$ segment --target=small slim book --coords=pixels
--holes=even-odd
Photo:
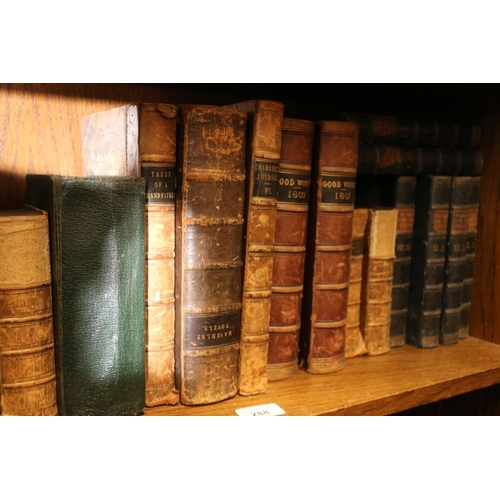
[[[430,348],[439,345],[440,324],[442,307],[444,272],[448,227],[449,205],[451,186],[451,177],[427,175],[418,178],[415,195],[415,211],[414,232],[412,242],[412,250],[406,339],[406,343],[422,348]]]
[[[308,232],[302,313],[300,347],[301,367],[310,373],[318,374],[334,372],[343,368],[345,363],[345,333],[347,314],[350,263],[352,240],[352,229],[358,153],[358,125],[353,123],[332,121],[322,121],[316,123],[314,157],[311,178],[311,198],[309,207]]]
[[[301,315],[307,234],[307,222],[309,206],[314,128],[314,122],[284,117],[283,125],[281,155],[278,180],[277,207],[277,217],[274,244],[270,322],[269,327],[269,346],[267,364],[268,381],[286,379],[298,372]]]
[[[75,177],[55,175],[27,174],[27,203],[48,212],[50,232],[53,308],[58,404],[60,415],[98,415],[102,416],[135,415],[142,413],[145,405],[145,348],[144,342],[145,320],[144,298],[145,290],[145,226],[144,222],[145,182],[141,177],[107,176]]]
[[[204,105],[182,105],[180,109],[180,124],[177,161],[178,185],[176,201],[176,378],[181,404],[192,405],[213,403],[235,396],[238,391],[238,384],[243,266],[242,254],[245,189],[245,168],[246,112],[235,108]]]
[[[251,100],[232,105],[247,112],[246,167],[246,177],[244,241],[243,250],[244,254],[241,332],[239,372],[239,393],[243,395],[264,393],[268,385],[267,368],[273,263],[273,250],[277,213],[278,172],[281,149],[284,105],[279,102],[263,100]]]
[[[353,227],[352,244],[350,266],[350,276],[348,298],[348,308],[346,329],[345,350],[345,355],[346,359],[362,355],[367,353],[365,342],[361,330],[361,306],[362,276],[367,223],[369,210],[365,208],[355,208],[353,215]]]
[[[393,273],[398,212],[396,208],[374,208],[368,210],[368,215],[364,253],[362,277],[361,304],[361,330],[368,355],[376,355],[385,353],[390,350],[390,333]]]
[[[17,209],[0,211],[0,415],[25,416],[58,415],[57,402],[52,303],[49,228],[47,212],[27,206]]]
[[[175,318],[174,275],[175,237],[176,145],[177,107],[171,104],[138,102],[86,116],[81,123],[83,171],[85,175],[119,175],[142,176],[146,182],[146,251],[146,294],[145,298],[146,318],[146,403],[148,407],[166,404],[175,404],[180,400],[175,384],[175,356],[174,352]]]

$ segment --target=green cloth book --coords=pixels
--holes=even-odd
[[[53,309],[59,415],[134,415],[142,413],[145,405],[145,311],[144,307],[145,285],[145,192],[144,179],[118,176],[70,177],[66,176],[29,174],[26,178],[28,203],[49,213],[52,275]]]

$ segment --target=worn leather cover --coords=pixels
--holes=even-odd
[[[243,221],[245,190],[245,165],[246,111],[228,107],[185,105],[180,108],[180,124],[178,138],[178,187],[176,199],[176,380],[181,402],[188,405],[212,403],[235,396],[238,391],[238,369],[241,317]]]
[[[452,177],[451,184],[447,241],[443,287],[443,299],[439,343],[444,344],[458,343],[461,317],[461,310],[463,295],[463,282],[465,267],[469,226],[469,212],[468,199],[471,186],[468,177]]]
[[[439,344],[439,339],[445,259],[451,183],[451,176],[422,176],[417,179],[415,198],[415,211],[414,234],[412,242],[412,251],[408,308],[407,333],[406,342],[421,348],[435,347]]]
[[[27,174],[27,203],[48,211],[51,243],[53,309],[59,413],[63,415],[135,415],[142,412],[145,404],[144,321],[145,266],[144,179],[118,176],[71,177],[55,175]]]
[[[481,177],[468,177],[461,180],[468,184],[467,197],[466,202],[468,214],[465,257],[463,269],[463,281],[462,285],[463,289],[460,317],[459,339],[469,336],[469,318],[471,303],[471,292],[474,266],[475,252],[475,246],[477,231]]]
[[[314,132],[314,122],[289,118],[284,118],[283,125],[277,196],[277,218],[274,239],[274,255],[272,281],[271,308],[269,330],[269,349],[267,363],[267,374],[270,381],[289,378],[297,372],[299,359],[299,343],[307,232],[307,218],[308,214]]]
[[[362,280],[363,262],[365,242],[365,236],[368,218],[368,209],[364,208],[355,208],[353,215],[352,244],[350,266],[350,276],[348,296],[348,307],[345,344],[345,357],[350,358],[368,353],[367,352],[360,326],[361,316],[361,298]]]
[[[368,219],[367,223],[365,253],[363,263],[361,299],[361,330],[368,354],[375,355],[386,353],[390,348],[390,332],[393,270],[395,255],[395,248],[398,212],[395,208],[368,209]]]
[[[351,247],[352,243],[352,216],[354,208],[354,200],[358,151],[358,125],[350,122],[322,121],[316,124],[315,137],[316,141],[311,180],[311,196],[308,223],[308,233],[300,347],[301,366],[310,373],[330,373],[343,368],[345,360],[345,329],[347,318],[347,308]]]
[[[246,172],[245,217],[244,236],[244,267],[239,374],[239,393],[243,395],[264,393],[268,384],[267,367],[271,302],[271,290],[273,266],[273,249],[276,220],[279,164],[281,148],[284,104],[278,102],[262,100],[253,100],[235,104],[234,107],[247,111]]]
[[[27,206],[20,209],[0,211],[0,415],[58,415],[57,403],[52,307],[48,212]]]
[[[179,397],[175,385],[175,363],[174,342],[175,318],[174,275],[175,232],[176,144],[177,107],[166,103],[133,103],[121,107],[87,116],[82,121],[83,168],[86,175],[121,175],[142,176],[146,182],[146,295],[145,299],[146,315],[146,406],[178,403]]]

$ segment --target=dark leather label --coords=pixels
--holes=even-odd
[[[253,181],[253,187],[252,196],[259,197],[263,197],[276,198],[277,194],[279,164],[277,161],[263,160],[255,160],[254,164]]]
[[[355,185],[355,176],[328,174],[323,173],[321,180],[321,204],[344,205],[354,205]]]
[[[169,163],[161,164],[153,163],[141,163],[141,176],[146,180],[146,203],[152,203],[173,204],[175,200],[176,182],[175,163]]]
[[[364,237],[360,238],[356,238],[352,240],[352,246],[351,251],[353,256],[359,256],[363,254],[364,248]]]
[[[396,258],[404,258],[411,257],[412,243],[412,235],[405,234],[403,235],[396,235],[396,243],[395,248],[396,254]]]
[[[281,170],[278,176],[277,199],[279,203],[295,203],[308,204],[309,200],[310,177],[309,173],[285,171]]]
[[[184,334],[185,349],[189,350],[194,348],[205,347],[220,346],[239,342],[240,336],[240,311],[236,311],[224,314],[206,315],[186,315],[185,336]]]

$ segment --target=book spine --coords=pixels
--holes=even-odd
[[[0,414],[16,416],[41,415],[58,415],[56,385],[52,305],[48,218],[46,212],[26,208],[0,212]]]
[[[179,399],[178,392],[175,387],[175,355],[174,348],[175,326],[175,304],[174,287],[175,265],[175,241],[176,141],[177,107],[166,104],[143,103],[140,107],[139,122],[139,148],[140,172],[146,183],[146,303],[146,406],[177,403]]]
[[[463,293],[460,316],[460,321],[459,338],[466,338],[469,334],[469,318],[471,303],[471,293],[474,267],[475,251],[475,245],[477,233],[478,216],[479,208],[479,200],[481,177],[468,177],[469,187],[467,199],[468,211],[468,219],[467,246],[463,274]]]
[[[235,396],[238,391],[238,369],[241,317],[243,221],[245,190],[245,162],[246,112],[228,107],[185,105],[180,108],[180,122],[178,138],[178,158],[177,162],[178,188],[176,195],[176,284],[176,380],[181,403],[189,405],[212,403]]]
[[[247,112],[246,183],[244,241],[244,257],[241,332],[239,371],[239,393],[243,395],[259,394],[265,392],[268,383],[267,368],[273,261],[273,247],[277,213],[277,189],[284,105],[278,102],[261,100],[241,102],[234,106]]]
[[[406,342],[412,345],[423,348],[436,347],[439,342],[440,323],[444,274],[451,180],[450,176],[434,176],[427,175],[418,177],[415,196],[415,211],[414,234],[412,242],[412,249]]]
[[[467,205],[468,193],[470,189],[469,177],[452,177],[451,182],[450,201],[445,266],[443,286],[443,299],[439,343],[444,344],[452,344],[458,342],[459,336],[461,310],[463,295],[463,283],[467,246],[467,235],[469,227],[469,209]]]
[[[298,370],[301,315],[307,233],[307,224],[314,131],[314,123],[310,121],[284,118],[282,134],[281,155],[279,168],[277,202],[277,217],[274,241],[274,250],[268,356],[267,363],[267,373],[269,381],[285,379],[294,375]]]
[[[145,403],[144,327],[145,323],[145,237],[144,208],[145,204],[144,179],[139,177],[107,176],[75,177],[27,174],[27,203],[48,211],[50,232],[54,327],[59,414],[64,415],[134,415],[142,413]]]
[[[390,348],[390,332],[393,270],[395,255],[396,230],[398,217],[397,209],[380,209],[369,209],[367,223],[365,253],[363,264],[361,302],[361,329],[368,354],[375,355],[386,353]]]
[[[352,236],[352,224],[358,152],[358,125],[347,122],[321,121],[317,123],[315,155],[311,178],[311,198],[308,222],[308,238],[306,252],[306,261],[301,336],[300,343],[302,368],[311,373],[330,373],[343,368],[345,360],[345,329],[347,317],[347,307]]]
[[[348,305],[346,329],[345,340],[345,357],[350,358],[368,353],[365,344],[360,327],[361,317],[361,296],[365,235],[368,218],[368,210],[361,208],[355,208],[353,215],[352,244],[350,266],[350,276],[348,294]]]
[[[416,177],[410,176],[402,176],[395,179],[395,198],[394,205],[398,212],[396,235],[394,268],[393,273],[390,338],[390,347],[398,347],[404,345],[406,341],[406,328],[408,305],[408,299],[410,276],[411,254],[415,208],[415,195]]]

